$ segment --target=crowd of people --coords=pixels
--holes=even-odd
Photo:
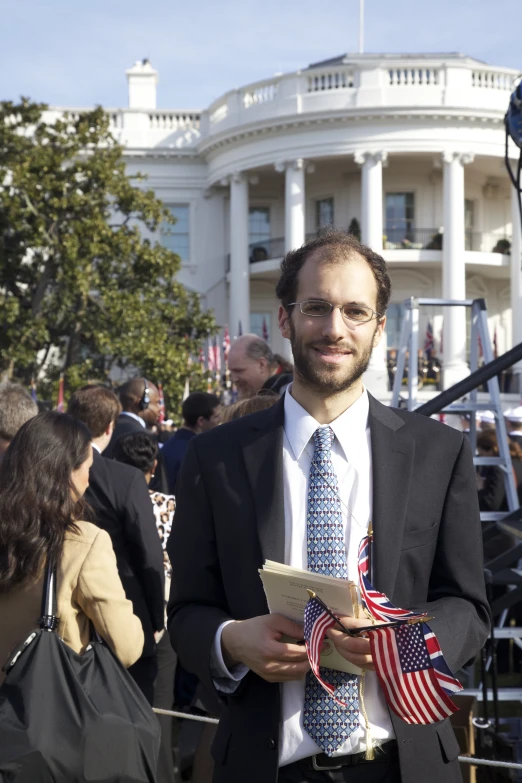
[[[356,700],[354,726],[347,727],[331,697],[312,689],[302,629],[279,615],[268,615],[258,571],[265,558],[312,570],[319,539],[341,541],[340,554],[328,573],[356,579],[356,550],[371,518],[375,531],[375,570],[381,588],[399,605],[429,611],[446,658],[455,671],[477,653],[486,638],[489,622],[482,575],[482,548],[478,510],[506,509],[503,475],[496,466],[475,472],[465,434],[427,419],[384,407],[366,392],[360,380],[383,330],[390,287],[384,261],[352,236],[331,231],[286,256],[277,292],[281,301],[280,330],[292,342],[295,369],[274,353],[263,338],[245,334],[232,343],[227,361],[239,400],[225,408],[217,395],[196,391],[183,401],[177,430],[171,419],[156,433],[161,405],[158,388],[142,376],[124,382],[117,393],[101,385],[86,385],[70,395],[66,413],[41,412],[22,385],[0,384],[0,658],[4,661],[38,624],[46,563],[57,566],[58,635],[79,655],[89,647],[91,624],[120,661],[151,707],[220,717],[219,730],[209,724],[196,735],[167,715],[159,715],[161,740],[155,781],[169,783],[181,780],[268,783],[278,776],[281,783],[353,780],[378,781],[459,780],[456,743],[446,720],[431,726],[407,726],[388,711],[376,679],[368,639],[329,631],[330,639],[344,657],[366,673],[366,704],[373,733],[382,749],[374,762],[368,758],[368,739]],[[522,407],[506,412],[514,477],[522,500]],[[307,488],[321,485],[316,457],[318,451],[334,483],[321,487],[335,511],[317,538],[309,534],[324,512]],[[497,455],[496,433],[484,422],[477,441],[479,455]],[[327,740],[310,715],[334,716],[340,735]],[[342,618],[353,629],[366,621]]]

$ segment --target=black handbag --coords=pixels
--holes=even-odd
[[[4,667],[6,677],[0,689],[0,783],[148,783],[155,783],[160,741],[160,728],[156,717],[143,694],[120,662],[91,626],[91,643],[82,656],[77,654],[62,641],[56,632],[58,621],[56,614],[56,570],[48,566],[44,583],[42,616],[38,628],[12,653]]]

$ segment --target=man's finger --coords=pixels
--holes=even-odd
[[[292,639],[300,640],[304,640],[304,633],[303,626],[279,614],[270,615],[271,620],[270,625],[272,629],[279,633]]]
[[[281,643],[275,642],[267,648],[268,657],[275,661],[293,662],[306,661],[308,658],[305,645],[299,645],[288,643]]]

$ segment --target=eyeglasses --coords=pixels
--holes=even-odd
[[[375,318],[380,318],[381,314],[374,311],[370,308],[363,305],[353,304],[334,305],[323,300],[315,299],[310,299],[288,304],[287,307],[296,306],[298,305],[302,314],[312,317],[325,317],[332,313],[333,309],[339,309],[344,319],[353,323],[365,323],[370,321]]]

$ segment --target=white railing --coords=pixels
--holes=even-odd
[[[471,78],[472,87],[505,90],[512,90],[514,78],[512,73],[508,73],[500,71],[482,70],[476,69],[472,71]]]
[[[354,86],[354,75],[353,70],[331,70],[317,73],[313,73],[307,76],[307,93],[353,88]]]
[[[250,89],[245,90],[243,93],[242,101],[245,108],[247,109],[252,106],[266,103],[274,101],[277,97],[278,93],[278,81],[270,81],[260,84],[256,84]]]
[[[149,119],[149,127],[153,130],[180,130],[199,129],[200,121],[200,113],[182,112],[154,111],[148,113]]]
[[[390,86],[435,86],[440,84],[440,69],[436,68],[394,68],[389,70],[389,82]]]
[[[223,102],[216,107],[210,114],[209,119],[211,125],[215,125],[225,119],[228,115],[228,106],[226,102]]]

